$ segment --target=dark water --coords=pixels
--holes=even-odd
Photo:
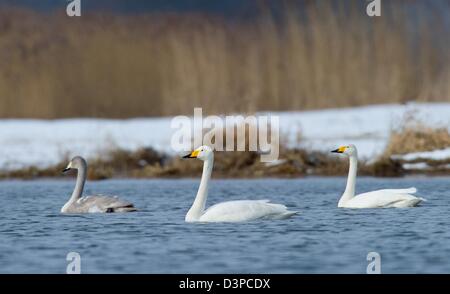
[[[301,213],[290,220],[260,221],[235,224],[189,224],[184,222],[184,216],[195,196],[198,180],[116,180],[87,183],[87,193],[113,193],[133,202],[141,211],[136,213],[116,214],[60,215],[59,210],[71,193],[73,181],[0,181],[0,273],[66,273],[66,255],[72,251],[81,254],[81,273],[366,273],[368,252],[375,251],[381,255],[381,269],[383,273],[450,273],[450,178],[383,179],[361,178],[358,183],[358,192],[376,189],[416,186],[428,201],[420,207],[407,209],[350,210],[336,208],[337,202],[345,184],[344,178],[308,178],[292,180],[265,179],[261,180],[213,180],[208,204],[235,199],[271,199]]]

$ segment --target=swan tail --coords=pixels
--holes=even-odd
[[[134,207],[121,207],[123,208],[119,208],[115,209],[115,212],[134,212],[139,211]]]
[[[279,220],[283,220],[291,217],[298,214],[298,212],[296,211],[290,211],[286,210],[286,211],[279,213],[272,214],[262,217],[262,219]]]
[[[282,204],[268,203],[266,204],[270,205],[277,210],[283,214],[289,214],[293,213],[294,214],[298,212],[291,211],[290,212],[286,206]]]
[[[293,216],[298,214],[300,212],[296,211],[288,211],[286,212],[281,215],[281,219],[284,219],[289,218]]]
[[[272,209],[272,213],[266,216],[265,218],[274,219],[286,219],[295,215],[299,213],[296,211],[290,211],[284,204],[272,203],[271,202],[271,201],[267,199],[262,199],[264,200],[257,200],[257,202],[262,203],[267,206],[268,206]]]
[[[414,196],[410,198],[411,199],[397,201],[392,204],[392,207],[396,207],[400,208],[407,207],[414,207],[418,206],[421,202],[426,201],[424,198],[418,197],[414,197]],[[408,194],[407,196],[413,196]]]
[[[421,202],[426,201],[424,198],[417,197],[417,198],[410,200],[409,203],[410,205],[409,206],[413,207],[418,206]]]
[[[138,210],[131,204],[130,205],[119,207],[113,207],[107,208],[106,212],[109,213],[113,213],[130,212],[134,212]]]
[[[288,209],[285,205],[276,203],[272,203],[271,200],[263,199],[265,200],[256,200],[256,202],[263,204],[281,212],[285,212],[289,210]]]
[[[276,213],[270,218],[275,219],[287,219],[299,213],[296,211],[290,211],[286,206],[282,204],[267,203],[265,204],[271,205],[275,210],[276,208],[277,213]]]

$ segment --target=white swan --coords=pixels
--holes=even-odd
[[[67,167],[63,172],[73,169],[77,169],[78,171],[76,185],[71,197],[67,203],[62,207],[61,212],[64,213],[101,213],[124,212],[128,212],[137,211],[133,204],[119,199],[115,196],[112,197],[99,195],[91,196],[81,197],[86,179],[87,173],[87,162],[81,157],[76,155],[69,163]]]
[[[183,158],[197,158],[204,161],[202,177],[198,191],[195,200],[193,204],[187,213],[185,219],[186,222],[239,222],[260,219],[284,219],[296,214],[296,212],[287,210],[285,205],[269,203],[269,200],[251,200],[229,201],[220,203],[212,206],[205,210],[205,206],[208,193],[208,187],[213,167],[214,157],[212,149],[207,146],[201,146]]]
[[[416,206],[421,202],[426,200],[409,194],[417,193],[417,188],[399,189],[387,189],[374,191],[361,194],[355,196],[355,186],[357,171],[357,148],[353,145],[349,145],[347,146],[343,146],[331,152],[336,153],[346,154],[349,158],[350,164],[347,185],[345,190],[338,203],[338,207],[345,208],[385,208],[394,207],[399,208]]]

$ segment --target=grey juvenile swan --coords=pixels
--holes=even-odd
[[[76,155],[69,163],[67,167],[63,172],[73,169],[77,169],[78,171],[76,185],[71,197],[67,203],[62,207],[61,212],[64,213],[102,213],[125,212],[137,211],[133,204],[126,201],[121,200],[115,196],[112,197],[99,195],[82,197],[83,190],[87,174],[87,162],[81,157]]]

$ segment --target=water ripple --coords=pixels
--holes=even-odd
[[[107,194],[116,194],[133,202],[140,209],[137,213],[106,215],[63,215],[58,212],[66,199],[60,195],[69,195],[72,184],[66,181],[0,181],[0,206],[4,211],[0,217],[0,273],[63,273],[67,265],[66,256],[68,252],[78,252],[82,259],[82,272],[91,273],[353,273],[365,273],[367,252],[376,251],[382,255],[383,271],[387,273],[450,273],[450,238],[448,213],[450,205],[450,197],[446,197],[449,178],[389,179],[361,178],[358,183],[358,191],[374,190],[379,188],[416,186],[421,191],[427,191],[427,202],[421,207],[410,209],[378,209],[362,210],[338,209],[336,205],[345,183],[344,178],[307,178],[288,180],[267,179],[257,180],[216,180],[212,183],[208,205],[227,200],[244,199],[268,199],[285,204],[301,213],[290,220],[274,221],[260,221],[238,224],[189,224],[184,222],[184,215],[191,205],[198,186],[198,180],[112,180],[89,183],[89,191]]]

